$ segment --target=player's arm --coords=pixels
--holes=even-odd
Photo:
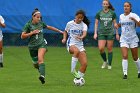
[[[83,31],[83,34],[81,36],[77,36],[77,38],[81,40],[85,38],[87,34],[87,31]]]
[[[97,35],[98,23],[98,19],[95,19],[94,32],[94,36],[92,37],[96,40],[97,39]]]
[[[63,44],[66,43],[67,37],[67,31],[64,31],[63,33],[63,37],[62,42]]]
[[[0,26],[4,28],[6,27],[5,23],[1,23],[0,21]]]
[[[5,22],[2,16],[0,16],[0,26],[4,28],[6,27],[5,23],[3,22]]]
[[[22,32],[21,37],[21,39],[24,39],[29,37],[35,34],[38,34],[39,32],[39,30],[33,30],[35,31],[30,31],[30,33],[24,32]]]
[[[47,25],[47,29],[57,32],[61,33],[62,35],[63,33],[64,32],[54,27]]]
[[[140,26],[140,21],[138,21],[133,17],[131,17],[129,18],[135,22],[137,26]]]
[[[119,36],[118,29],[119,27],[116,21],[116,19],[113,20],[115,30],[116,32],[116,39],[119,40]]]

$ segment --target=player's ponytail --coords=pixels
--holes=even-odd
[[[108,1],[109,3],[109,7],[108,8],[114,11],[115,10],[111,3]]]
[[[78,14],[82,14],[84,17],[83,22],[89,27],[90,22],[85,13],[83,10],[78,10],[75,15],[77,16]]]

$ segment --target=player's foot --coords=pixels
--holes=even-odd
[[[3,63],[0,63],[0,67],[3,67]]]
[[[39,79],[43,85],[45,82],[45,78],[42,74],[39,78]]]
[[[106,68],[107,64],[107,62],[103,62],[102,67],[101,65],[102,70],[104,68]]]
[[[108,65],[108,68],[109,70],[113,68],[112,67]]]
[[[127,75],[125,74],[123,77],[123,79],[127,79]]]
[[[140,73],[138,73],[138,78],[140,78]]]
[[[78,79],[79,77],[80,79],[80,76],[76,71],[75,69],[72,73],[74,77]]]

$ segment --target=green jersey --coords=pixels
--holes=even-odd
[[[26,23],[23,29],[23,32],[29,33],[34,30],[37,30],[37,28],[40,32],[37,34],[35,34],[29,37],[29,41],[28,46],[29,48],[33,48],[42,44],[43,42],[44,44],[44,40],[45,40],[43,36],[43,28],[46,28],[47,26],[44,22],[40,21],[40,22],[36,24],[32,24],[32,23],[31,19],[30,21]]]
[[[106,13],[102,10],[100,11],[96,14],[96,19],[98,19],[100,24],[99,27],[98,34],[103,35],[113,35],[114,33],[113,24],[112,24],[114,19],[116,19],[116,14],[111,10],[110,10]]]

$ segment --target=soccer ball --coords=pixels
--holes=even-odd
[[[85,83],[85,81],[83,77],[79,78],[81,79],[74,78],[74,80],[73,81],[76,86],[83,86]]]

